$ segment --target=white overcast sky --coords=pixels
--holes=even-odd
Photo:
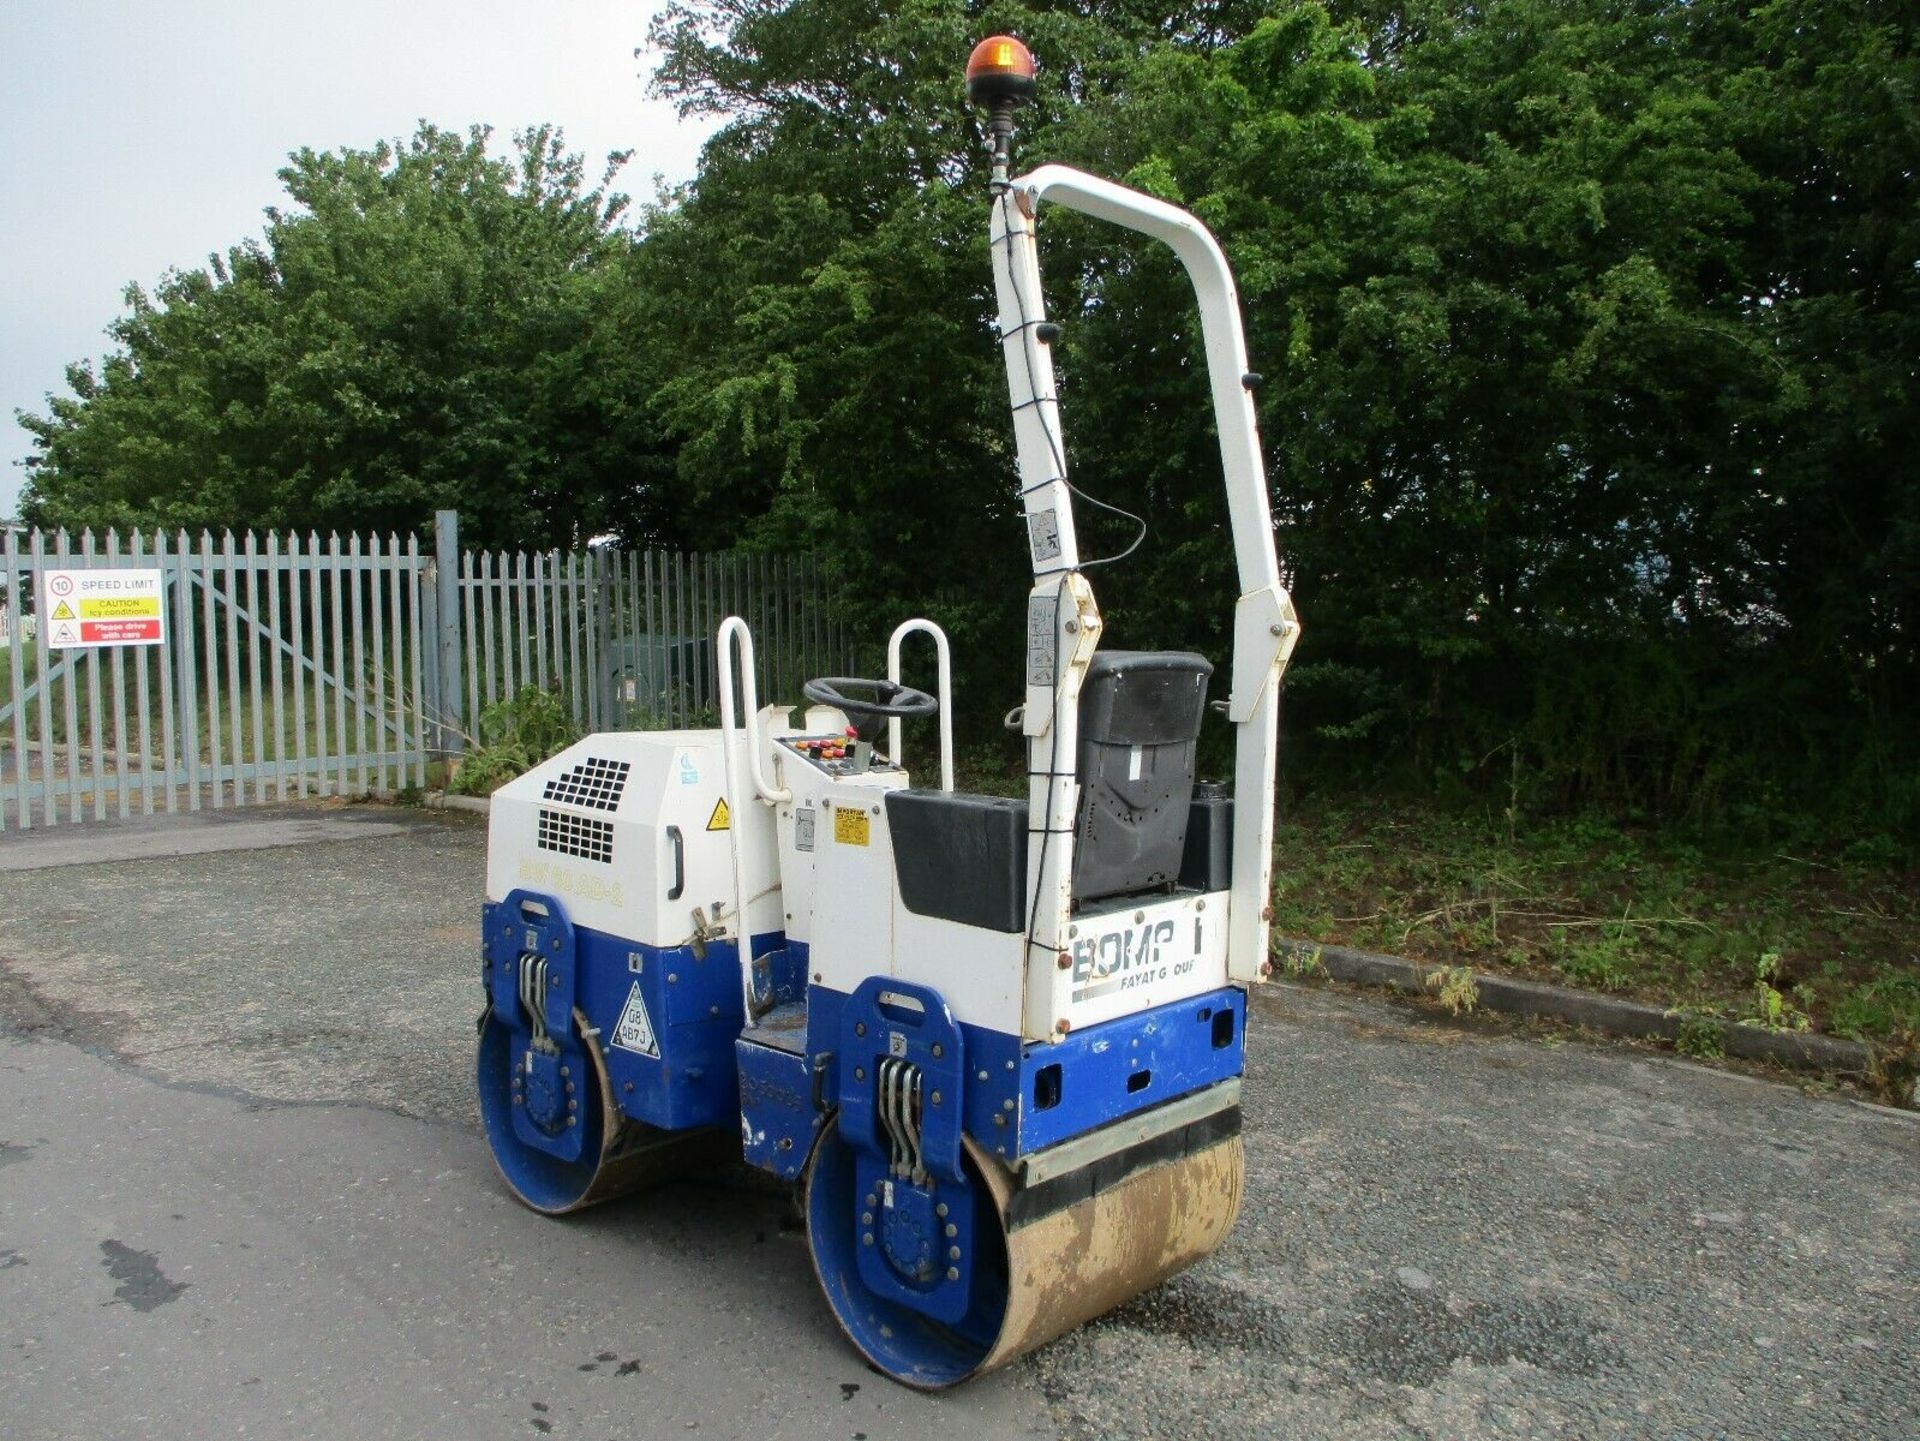
[[[127,283],[151,286],[171,267],[191,267],[262,228],[262,209],[285,199],[275,175],[291,150],[355,148],[410,134],[421,117],[448,128],[490,124],[502,146],[514,130],[549,120],[563,127],[569,147],[586,154],[593,179],[610,149],[636,152],[619,185],[638,200],[650,194],[654,174],[675,182],[692,176],[706,128],[680,121],[668,105],[645,98],[649,57],[635,57],[656,4],[646,0],[86,0],[0,0],[0,258],[0,515],[12,516],[30,440],[12,419],[17,408],[44,412],[47,392],[63,392],[66,363],[103,355]]]

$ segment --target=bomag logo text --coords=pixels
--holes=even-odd
[[[1077,1001],[1116,990],[1130,989],[1151,984],[1192,967],[1191,958],[1176,959],[1169,953],[1176,929],[1172,918],[1074,940],[1072,951],[1073,999]]]

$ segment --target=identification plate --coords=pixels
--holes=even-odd
[[[1051,593],[1029,597],[1027,621],[1027,683],[1031,686],[1053,686],[1055,679],[1057,597]]]
[[[643,996],[641,983],[636,980],[632,985],[629,995],[614,1030],[613,1046],[654,1059],[660,1058],[657,1039]]]

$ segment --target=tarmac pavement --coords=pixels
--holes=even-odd
[[[1920,1428],[1920,1127],[1915,1118],[1639,1052],[1439,1023],[1429,1011],[1370,996],[1273,986],[1260,993],[1249,1032],[1247,1206],[1229,1244],[1195,1270],[998,1375],[931,1399],[871,1375],[833,1328],[783,1197],[738,1183],[672,1187],[559,1223],[508,1201],[477,1134],[470,1080],[485,823],[457,814],[319,807],[159,825],[93,826],[0,841],[0,1436],[801,1437],[1144,1435],[1186,1438],[1595,1436],[1912,1438]]]

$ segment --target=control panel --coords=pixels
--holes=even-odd
[[[837,777],[896,772],[900,769],[874,753],[872,745],[859,740],[850,728],[843,733],[823,735],[801,735],[781,737],[778,742],[827,774]]]

